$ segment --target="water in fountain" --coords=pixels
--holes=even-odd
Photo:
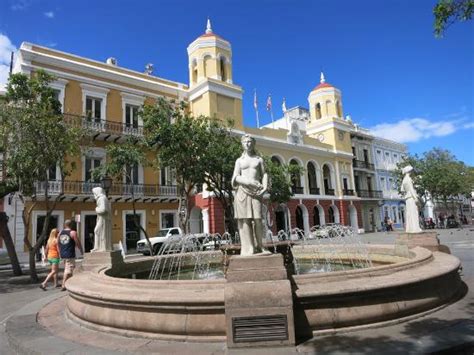
[[[278,244],[284,244],[285,248],[292,248],[294,268],[296,274],[345,270],[357,268],[366,268],[372,266],[367,246],[362,243],[360,237],[354,232],[352,228],[336,224],[313,227],[307,235],[301,229],[294,229],[289,233],[280,230],[275,236],[268,230],[266,234],[265,246],[276,252]],[[204,234],[180,236],[174,236],[162,245],[155,259],[149,275],[149,279],[158,280],[202,279],[223,278],[229,255],[237,254],[239,241],[238,233],[233,237],[228,233],[221,234]]]
[[[224,275],[221,267],[214,267],[222,265],[223,259],[226,255],[220,252],[214,252],[222,246],[233,243],[229,233],[223,234],[190,234],[183,236],[174,236],[164,243],[156,256],[148,278],[154,280],[207,279],[218,278],[222,278]]]
[[[306,234],[298,229],[292,231],[293,238],[299,237],[298,247],[294,249],[295,258],[294,259],[296,273],[320,272],[335,271],[372,267],[372,263],[368,251],[367,245],[363,244],[359,235],[350,227],[337,224],[330,224],[322,226],[316,226],[310,229],[310,233]]]

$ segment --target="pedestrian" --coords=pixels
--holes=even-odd
[[[44,254],[48,261],[51,266],[51,270],[49,274],[48,274],[46,278],[40,286],[40,288],[46,291],[46,286],[49,280],[53,279],[53,283],[54,287],[58,287],[57,277],[59,269],[60,257],[59,258],[58,235],[58,230],[59,229],[55,228],[51,230],[49,237],[47,241],[45,250]]]
[[[60,255],[61,259],[64,260],[64,272],[62,281],[62,285],[61,292],[66,290],[65,286],[66,282],[73,274],[75,266],[75,262],[76,254],[75,249],[77,248],[83,255],[83,249],[75,231],[71,229],[71,220],[66,220],[64,223],[64,228],[59,234],[58,240]]]
[[[389,219],[388,217],[387,222],[387,231],[393,231],[393,222],[390,217]]]

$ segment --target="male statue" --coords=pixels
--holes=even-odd
[[[247,134],[241,137],[243,153],[236,161],[232,181],[232,186],[236,191],[234,197],[234,209],[235,217],[238,223],[238,227],[241,243],[241,256],[248,256],[256,254],[263,255],[267,255],[271,253],[263,249],[262,241],[264,232],[263,225],[264,218],[262,209],[263,203],[263,194],[268,190],[268,176],[265,171],[263,159],[255,154],[255,140]]]
[[[95,210],[97,214],[97,219],[96,226],[94,230],[95,237],[94,240],[94,247],[93,252],[100,251],[112,251],[112,231],[111,212],[111,208],[110,203],[102,187],[96,187],[92,189],[97,206]]]
[[[408,165],[402,169],[402,173],[405,175],[402,181],[401,187],[401,191],[404,193],[406,206],[405,209],[405,215],[406,226],[405,231],[408,233],[421,233],[422,231],[419,224],[419,213],[417,205],[418,196],[414,187],[410,174],[413,170],[412,166]]]

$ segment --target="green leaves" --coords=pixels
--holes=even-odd
[[[457,21],[462,21],[471,20],[474,9],[474,0],[440,0],[433,9],[433,11],[435,18],[434,27],[435,37],[441,37],[448,27]]]
[[[271,186],[269,190],[270,196],[270,201],[273,203],[287,203],[294,194],[291,189],[292,184],[291,179],[292,176],[300,176],[303,172],[303,168],[298,165],[294,164],[284,164],[280,163],[278,164],[272,161],[270,157],[264,157],[265,164],[267,173],[268,173],[271,182]]]
[[[473,187],[472,168],[467,167],[463,162],[457,160],[455,156],[448,151],[440,148],[434,148],[424,153],[422,158],[416,155],[407,157],[404,162],[398,164],[396,173],[398,186],[400,186],[400,182],[403,177],[401,170],[405,165],[411,165],[415,168],[415,173],[413,178],[415,187],[419,196],[424,196],[428,191],[434,200],[446,201],[460,194],[469,194]]]
[[[79,153],[79,147],[82,137],[82,130],[68,128],[63,121],[60,103],[56,100],[54,90],[47,85],[55,78],[43,71],[38,71],[30,78],[24,74],[14,74],[10,76],[7,87],[6,100],[0,103],[0,132],[3,139],[2,145],[4,153],[7,179],[10,186],[18,186],[19,192],[26,196],[34,196],[34,182],[48,181],[48,171],[53,167],[59,166],[63,175],[67,175],[73,166],[65,160],[65,156],[72,156]]]

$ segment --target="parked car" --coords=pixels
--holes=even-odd
[[[156,236],[149,238],[151,245],[152,243],[153,254],[156,255],[163,244],[167,241],[173,236],[182,236],[183,234],[179,227],[170,228],[162,229],[158,232]],[[137,242],[137,252],[141,253],[144,255],[149,255],[150,253],[148,245],[146,239],[142,239]]]

